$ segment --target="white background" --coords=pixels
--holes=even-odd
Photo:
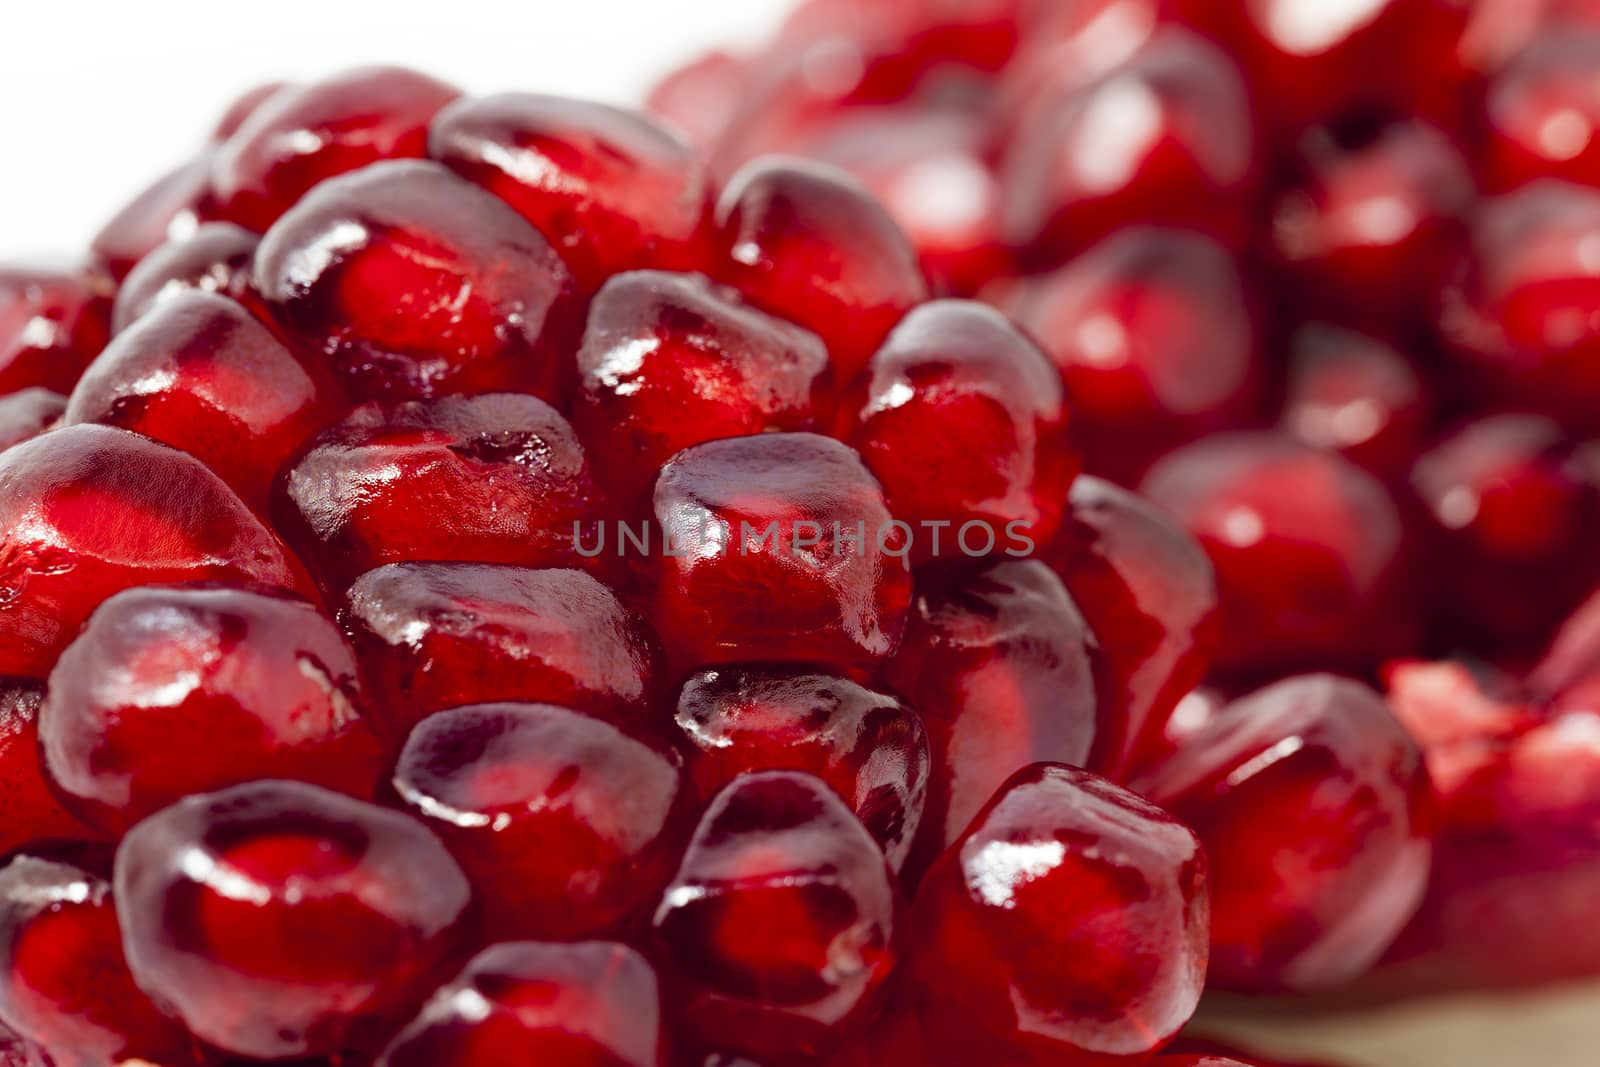
[[[625,103],[636,102],[659,75],[711,45],[753,43],[775,28],[790,0],[332,0],[0,0],[0,260],[73,258],[104,221],[146,183],[185,159],[235,95],[261,81],[309,79],[349,66],[385,62],[413,66],[477,93],[521,89],[562,93]]]

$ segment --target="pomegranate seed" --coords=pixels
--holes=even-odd
[[[1123,482],[1135,482],[1153,459],[1198,435],[1251,422],[1258,409],[1265,371],[1253,309],[1239,266],[1224,248],[1204,236],[1183,231],[1140,227],[1112,236],[1057,272],[1020,285],[1002,299],[1001,306],[1040,340],[1063,374],[1075,417],[1074,432],[1083,446],[1089,471]]]
[[[31,387],[0,397],[0,451],[35,437],[56,425],[66,408],[67,397],[43,388]]]
[[[579,548],[590,544],[607,509],[575,432],[557,411],[536,397],[511,393],[365,405],[320,435],[283,474],[276,508],[280,526],[326,583],[342,587],[363,571],[388,563],[415,560],[463,560],[539,565],[590,565],[603,571],[611,558],[583,559]]]
[[[211,140],[214,144],[222,142],[233,136],[244,123],[282,90],[289,89],[290,94],[298,91],[281,82],[271,82],[256,86],[242,93],[221,115],[211,133]]]
[[[751,67],[747,61],[726,52],[714,51],[669,75],[655,86],[647,98],[650,111],[664,117],[685,134],[696,149],[707,150],[715,144],[737,112],[742,84]]]
[[[1096,639],[1100,650],[1101,688],[1106,705],[1096,746],[1097,764],[1115,777],[1165,747],[1164,733],[1179,703],[1204,678],[1219,634],[1216,577],[1210,560],[1195,539],[1142,497],[1087,475],[1076,480],[1067,501],[1069,520],[1058,543],[1049,549],[1049,558]]]
[[[645,496],[661,466],[677,452],[697,443],[773,430],[802,431],[814,429],[829,385],[827,352],[817,335],[750,307],[733,291],[699,275],[641,271],[617,275],[603,286],[591,304],[588,327],[578,354],[579,397],[573,419],[620,497],[630,502]]]
[[[277,539],[219,479],[194,458],[125,430],[85,425],[56,430],[0,453],[0,608],[0,675],[42,678],[94,608],[120,589],[143,584],[200,580],[245,580],[305,593],[311,589],[303,572]]]
[[[380,774],[378,742],[363,716],[364,702],[355,659],[334,625],[309,605],[271,591],[217,585],[148,587],[124,591],[102,603],[57,661],[39,719],[40,752],[56,790],[78,815],[94,825],[116,833],[184,796],[258,778],[292,778],[370,797]]]
[[[1309,445],[1338,451],[1351,461],[1388,480],[1402,475],[1422,449],[1432,412],[1431,397],[1413,365],[1393,347],[1379,339],[1334,326],[1313,323],[1296,331],[1291,346],[1288,393],[1281,421],[1284,431]]]
[[[529,94],[508,94],[459,101],[435,117],[429,139],[430,154],[501,198],[541,232],[555,239],[583,294],[596,292],[609,275],[640,268],[695,269],[703,260],[710,201],[708,176],[696,153],[671,130],[645,115],[579,100]]]
[[[349,590],[342,618],[353,639],[373,694],[373,707],[388,736],[401,739],[422,717],[449,707],[496,701],[531,701],[566,705],[626,723],[641,724],[657,685],[659,652],[650,629],[603,584],[582,571],[532,570],[485,564],[449,563],[405,563],[386,566],[364,574]]]
[[[1224,988],[1316,990],[1357,977],[1381,955],[1417,909],[1429,877],[1432,794],[1419,750],[1383,700],[1361,683],[1325,675],[1308,675],[1281,681],[1227,706],[1182,748],[1135,781],[1133,787],[1193,827],[1205,844],[1213,878],[1211,982]]]
[[[681,1000],[679,1020],[693,1034],[720,1047],[752,1055],[813,1056],[842,1041],[867,1021],[896,957],[898,899],[889,869],[871,836],[830,788],[808,775],[786,770],[741,775],[711,802],[656,913],[654,927],[663,952],[677,974],[669,986]]]
[[[438,840],[410,818],[307,784],[267,780],[187,798],[139,824],[123,840],[116,857],[115,895],[130,966],[142,989],[173,1008],[194,1035],[224,1051],[265,1060],[321,1054],[370,1044],[386,1018],[409,1006],[450,950],[470,901],[469,884]]]
[[[553,944],[524,942],[495,945],[476,956],[456,979],[441,988],[419,1015],[394,1041],[377,1062],[377,1067],[503,1067],[516,1062],[588,1067],[666,1067],[658,981],[650,963],[626,945],[604,942]]]
[[[1002,164],[1003,232],[1034,263],[1052,265],[1130,222],[1202,227],[1230,245],[1243,241],[1260,170],[1252,112],[1245,85],[1230,57],[1205,39],[1178,27],[1159,30],[1129,60],[1090,83],[1049,94],[1025,107]]]
[[[152,1060],[180,1067],[199,1063],[193,1044],[177,1021],[164,1016],[138,987],[128,969],[110,886],[102,879],[71,865],[18,855],[0,871],[0,1014],[27,1039],[37,1044],[55,1067],[94,1067],[136,1060]]]
[[[1099,657],[1094,637],[1060,579],[1041,561],[1002,561],[971,569],[921,573],[903,645],[885,668],[885,677],[920,713],[928,733],[933,769],[925,815],[910,865],[915,874],[958,837],[978,811],[1016,769],[1043,760],[1080,765],[1087,761],[1097,730],[1096,662]]]
[[[459,95],[456,89],[426,76],[402,69],[377,67],[352,70],[314,84],[281,89],[260,102],[220,144],[210,165],[210,183],[220,217],[261,233],[266,230],[312,187],[327,179],[387,159],[422,157],[426,152],[428,124],[435,114]]]
[[[39,716],[44,697],[43,687],[35,682],[0,678],[0,803],[7,816],[0,838],[0,853],[9,854],[23,848],[79,840],[90,835],[86,827],[67,811],[46,783],[39,754]]]
[[[711,272],[743,291],[753,304],[815,332],[827,344],[836,382],[852,381],[907,309],[928,298],[927,287],[914,249],[887,213],[858,182],[835,168],[777,156],[753,160],[729,180],[715,209],[716,241],[720,261]]]
[[[1565,25],[1540,35],[1497,72],[1489,86],[1485,103],[1488,137],[1482,163],[1488,185],[1505,191],[1540,178],[1559,178],[1590,187],[1600,181],[1600,146],[1595,145],[1593,123],[1600,120],[1600,104],[1593,87],[1600,74],[1600,27],[1591,26],[1577,32]]]
[[[503,202],[432,162],[399,161],[377,164],[324,183],[289,210],[262,239],[254,266],[256,288],[280,321],[338,370],[364,398],[406,399],[450,392],[531,391],[552,399],[559,394],[568,374],[561,357],[577,324],[571,274],[543,237]]]
[[[1279,672],[1318,665],[1369,666],[1406,643],[1412,597],[1405,595],[1411,572],[1406,555],[1406,537],[1395,501],[1379,481],[1339,456],[1266,432],[1209,437],[1162,460],[1147,475],[1141,491],[1170,512],[1202,543],[1216,567],[1222,615],[1222,638],[1215,657],[1218,669],[1243,674]]]
[[[996,311],[967,301],[936,301],[913,310],[895,328],[841,408],[838,435],[855,448],[884,489],[891,514],[919,528],[941,521],[952,528],[939,555],[960,556],[970,528],[978,529],[990,543],[991,552],[1003,536],[1040,543],[1053,537],[1061,521],[1061,502],[1078,470],[1061,378],[1038,346]],[[915,546],[914,559],[934,555],[929,546]]]
[[[109,275],[120,281],[151,252],[170,241],[182,241],[193,234],[201,222],[201,210],[209,185],[209,158],[203,157],[178,167],[155,181],[124,207],[98,232],[90,246],[93,258]]]
[[[891,554],[904,547],[900,529],[892,527],[882,492],[853,449],[813,434],[774,433],[710,442],[682,451],[664,466],[654,490],[654,511],[667,551],[651,556],[657,584],[654,618],[674,657],[689,666],[758,660],[866,667],[889,655],[900,637],[910,596],[911,576]]]
[[[527,937],[575,938],[612,928],[659,892],[670,874],[681,785],[681,760],[672,750],[628,736],[615,725],[554,705],[501,703],[456,708],[427,716],[412,732],[399,758],[392,783],[404,804],[441,836],[473,883],[486,933],[496,939]]]
[[[1205,855],[1192,832],[1146,801],[1086,772],[1048,762],[1024,768],[1008,780],[956,843],[946,850],[921,884],[912,918],[911,1000],[927,1039],[930,1064],[1135,1062],[1167,1044],[1195,1010],[1206,971],[1207,887]]]
[[[113,320],[116,331],[120,333],[151,309],[179,294],[192,290],[216,293],[248,302],[253,296],[250,285],[253,260],[258,241],[257,235],[229,223],[209,222],[201,225],[186,239],[165,244],[152,251],[127,275],[116,297]]]
[[[323,372],[299,362],[272,333],[235,301],[211,293],[192,291],[168,298],[118,336],[89,367],[70,396],[62,424],[96,423],[125,428],[179,449],[204,462],[252,507],[264,512],[274,475],[306,439],[337,416],[338,390]]]
[[[0,266],[0,395],[29,387],[40,387],[68,393],[81,371],[104,345],[108,337],[111,303],[104,280],[84,273]]]
[[[702,803],[708,803],[717,792],[745,772],[776,769],[808,772],[826,783],[845,800],[881,847],[892,869],[903,866],[922,817],[931,772],[928,739],[919,716],[900,701],[844,678],[808,672],[801,668],[732,667],[698,672],[686,681],[677,699],[676,724],[681,731],[688,772]]]

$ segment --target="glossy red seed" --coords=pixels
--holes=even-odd
[[[689,1033],[715,1046],[756,1056],[813,1056],[850,1037],[870,1016],[896,956],[898,901],[891,874],[874,840],[831,789],[809,775],[784,770],[745,774],[719,794],[708,808],[654,917],[655,934],[676,977],[670,985],[680,1000],[678,1017]]]
[[[1011,138],[1002,166],[1003,233],[1035,263],[1056,264],[1120,227],[1136,222],[1200,227],[1232,245],[1245,239],[1261,167],[1251,106],[1243,79],[1227,54],[1202,37],[1171,26],[1158,32],[1124,63],[1086,85],[1075,85],[1031,103]]]
[[[135,585],[198,580],[243,580],[310,593],[309,580],[281,543],[216,475],[185,454],[121,429],[84,425],[53,431],[0,453],[0,605],[0,673],[41,679],[90,613],[111,594]]]
[[[1387,126],[1349,146],[1326,134],[1310,138],[1304,161],[1305,179],[1279,201],[1272,223],[1277,254],[1293,272],[1293,282],[1318,314],[1336,312],[1354,322],[1410,321],[1434,294],[1465,238],[1465,220],[1475,201],[1474,178],[1459,150],[1441,131],[1417,121]]]
[[[975,302],[947,300],[928,303],[913,310],[896,327],[841,406],[837,435],[855,448],[884,489],[891,514],[922,532],[932,522],[950,526],[938,553],[926,542],[914,544],[913,559],[987,554],[1014,545],[1022,552],[1053,537],[1061,521],[1061,503],[1079,469],[1060,375],[1036,344],[996,311]]]
[[[247,301],[252,296],[250,282],[254,255],[259,239],[254,233],[228,223],[209,222],[201,225],[187,238],[162,245],[143,258],[122,283],[116,298],[113,321],[116,330],[120,333],[153,307],[183,292],[196,289]]]
[[[1210,858],[1213,885],[1211,982],[1221,988],[1313,990],[1337,985],[1359,976],[1382,954],[1416,910],[1427,884],[1431,846],[1430,788],[1418,747],[1379,696],[1360,683],[1327,675],[1307,675],[1276,683],[1228,706],[1180,750],[1133,783],[1135,788],[1195,828]]]
[[[259,232],[266,230],[306,192],[321,181],[381,160],[425,156],[428,123],[438,111],[460,94],[455,88],[421,74],[398,68],[373,67],[351,70],[315,83],[282,89],[261,102],[217,148],[210,166],[210,184],[220,217]]]
[[[1600,237],[1600,191],[1554,181],[1541,181],[1487,203],[1475,218],[1470,254],[1460,263],[1442,294],[1438,330],[1456,359],[1452,369],[1497,406],[1518,405],[1561,418],[1576,426],[1595,427],[1600,386],[1600,279],[1586,266],[1588,251]]]
[[[677,839],[676,813],[683,793],[680,757],[664,745],[632,737],[608,722],[556,705],[499,703],[455,708],[428,716],[414,728],[398,760],[392,784],[403,804],[442,838],[473,883],[484,939],[548,938],[571,939],[610,930],[656,896],[670,875]]]
[[[1600,26],[1578,31],[1562,25],[1539,36],[1496,73],[1488,88],[1485,106],[1488,136],[1482,162],[1486,183],[1503,191],[1540,178],[1559,178],[1590,186],[1600,183],[1600,145],[1595,144],[1594,123],[1600,120],[1600,96],[1594,87],[1600,73]]]
[[[594,293],[609,275],[640,268],[697,269],[704,259],[705,226],[710,208],[709,178],[697,154],[671,129],[642,114],[575,99],[535,94],[505,94],[459,101],[435,117],[429,139],[430,155],[502,198],[555,245],[572,270],[581,293]]]
[[[170,297],[123,332],[90,365],[71,394],[62,424],[95,423],[126,428],[186,452],[203,462],[258,512],[264,513],[272,481],[284,463],[340,410],[339,390],[326,374],[299,361],[272,333],[239,304],[223,296],[194,290]]]
[[[881,847],[892,869],[898,870],[905,861],[924,812],[931,768],[927,735],[917,714],[894,697],[868,689],[848,679],[794,668],[736,666],[698,672],[685,682],[678,698],[675,719],[681,737],[687,772],[703,804],[744,772],[776,769],[808,772],[828,784],[845,800]]]
[[[1406,646],[1414,608],[1406,535],[1396,503],[1380,481],[1336,454],[1312,448],[1276,434],[1264,432],[1211,437],[1172,454],[1150,470],[1141,492],[1169,511],[1202,543],[1216,567],[1222,612],[1222,636],[1215,658],[1218,669],[1246,675],[1339,664],[1359,670]]]
[[[926,876],[912,916],[911,1002],[928,1041],[929,1064],[1134,1063],[1168,1043],[1193,1013],[1206,973],[1207,883],[1205,856],[1193,833],[1170,816],[1131,793],[1081,770],[1041,763],[1016,773]]]
[[[28,846],[48,845],[90,837],[90,830],[66,810],[47,784],[40,761],[38,716],[44,696],[43,686],[33,682],[0,678],[0,809],[8,813],[0,837],[0,853],[9,854]]]
[[[1087,475],[1076,480],[1067,501],[1068,518],[1058,542],[1046,550],[1046,558],[1061,577],[1099,646],[1104,707],[1096,744],[1096,764],[1115,779],[1153,752],[1163,751],[1165,729],[1179,703],[1204,677],[1219,635],[1216,577],[1210,560],[1194,538],[1143,497]]]
[[[1287,395],[1280,423],[1286,432],[1309,445],[1333,450],[1387,480],[1402,474],[1422,450],[1432,413],[1433,397],[1412,362],[1385,341],[1336,326],[1313,324],[1300,328],[1292,338]]]
[[[178,1021],[165,1016],[135,984],[125,960],[110,888],[105,881],[73,866],[20,855],[0,870],[0,1018],[46,1053],[54,1067],[98,1067],[128,1061],[149,1060],[180,1067],[200,1062],[191,1041]]]
[[[198,585],[146,587],[122,592],[101,604],[53,668],[39,724],[41,758],[60,796],[85,820],[114,834],[184,796],[259,778],[290,778],[369,798],[380,776],[378,740],[364,717],[365,704],[355,658],[330,620],[302,601],[251,587]]]
[[[1534,415],[1484,416],[1459,429],[1417,460],[1411,481],[1434,524],[1439,556],[1434,557],[1433,610],[1448,631],[1496,653],[1538,649],[1554,626],[1570,612],[1600,577],[1600,568],[1589,549],[1589,533],[1600,520],[1600,445],[1572,441],[1554,420]]]
[[[67,393],[88,362],[100,351],[108,337],[111,306],[109,286],[102,278],[83,272],[0,266],[0,395],[35,386]]]
[[[377,1067],[502,1067],[515,1063],[544,1064],[554,1067],[664,1067],[667,1063],[658,981],[650,963],[626,945],[604,942],[561,944],[520,942],[497,945],[478,954],[454,981],[442,987],[378,1060]]]
[[[942,572],[922,571],[903,645],[884,669],[885,678],[921,715],[929,737],[933,769],[925,817],[909,867],[916,874],[958,836],[999,787],[1020,768],[1043,760],[1079,765],[1086,763],[1097,732],[1096,640],[1060,579],[1042,562],[1013,560]]]
[[[836,381],[852,380],[905,312],[928,297],[927,287],[914,249],[887,213],[858,182],[832,167],[781,157],[764,157],[747,164],[727,182],[715,210],[717,254],[721,257],[711,272],[743,291],[753,304],[819,334],[829,349]]]
[[[773,433],[706,443],[681,452],[663,468],[654,491],[654,514],[663,543],[653,546],[650,562],[656,583],[654,619],[673,656],[687,667],[755,660],[853,666],[874,664],[893,651],[905,622],[912,579],[896,555],[905,548],[905,531],[893,526],[880,489],[853,449],[813,434]]]
[[[227,140],[253,115],[282,90],[288,89],[291,94],[299,90],[280,82],[259,84],[239,95],[222,114],[211,132],[211,141],[216,144]]]
[[[714,51],[672,72],[655,85],[646,100],[650,111],[665,118],[685,134],[694,147],[704,152],[713,147],[738,109],[741,89],[750,70],[748,61],[726,52]]]
[[[645,496],[661,466],[681,449],[708,441],[775,430],[798,431],[814,429],[828,397],[828,353],[817,335],[751,307],[734,291],[696,274],[639,271],[618,275],[606,283],[592,302],[587,327],[578,355],[579,395],[573,418],[609,484],[629,503]]]
[[[115,894],[130,966],[142,988],[174,1009],[194,1035],[224,1051],[265,1060],[323,1054],[368,1044],[386,1017],[410,1008],[451,948],[471,898],[467,881],[436,837],[408,817],[306,784],[267,780],[187,798],[139,824],[124,838],[116,857]]]
[[[55,425],[65,410],[68,398],[58,393],[40,387],[31,387],[0,397],[0,451],[37,436]]]
[[[603,553],[586,559],[607,509],[575,432],[555,409],[533,395],[498,393],[473,396],[450,396],[391,404],[367,403],[317,437],[281,477],[273,509],[281,529],[326,583],[341,588],[362,572],[387,563],[414,560],[463,560],[540,565],[585,565],[601,571],[616,561]]]
[[[255,286],[281,323],[345,377],[360,397],[401,399],[454,392],[529,391],[554,399],[569,375],[567,346],[577,325],[571,274],[546,240],[503,202],[433,162],[399,161],[374,165],[322,184],[288,211],[261,240],[254,266]]]
[[[1001,307],[1042,342],[1064,377],[1074,416],[1074,433],[1085,450],[1088,471],[1122,482],[1135,482],[1151,460],[1200,434],[1247,424],[1258,411],[1265,369],[1254,311],[1239,265],[1220,245],[1195,233],[1137,227],[1107,239],[1059,271],[1022,284],[1001,298]]]
[[[180,166],[158,179],[120,210],[93,238],[91,250],[95,262],[114,278],[121,280],[148,254],[169,241],[184,241],[198,227],[209,178],[209,157],[202,157]]]
[[[372,692],[374,712],[389,737],[399,739],[422,717],[449,707],[495,701],[528,701],[558,704],[640,725],[657,683],[659,653],[649,628],[601,582],[576,570],[534,570],[483,564],[451,563],[406,563],[381,567],[362,576],[349,590],[341,618],[351,634]]]

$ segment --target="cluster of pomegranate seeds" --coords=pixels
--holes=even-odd
[[[1372,995],[1539,983],[1600,973],[1590,913],[1600,881],[1600,573],[1588,540],[1600,526],[1600,163],[1590,120],[1600,64],[1600,9],[1580,1],[806,0],[769,44],[692,63],[661,83],[645,113],[534,93],[476,97],[412,71],[377,67],[244,94],[194,153],[110,221],[81,266],[0,269],[0,1065],[51,1067],[493,1067],[526,1062],[614,1067],[1264,1066],[1185,1032],[1204,992]]]

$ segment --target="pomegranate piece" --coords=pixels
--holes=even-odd
[[[1409,644],[1412,626],[1408,545],[1395,500],[1378,480],[1338,455],[1310,447],[1270,432],[1209,437],[1163,459],[1146,476],[1141,492],[1169,511],[1202,543],[1216,568],[1223,617],[1214,666],[1225,672],[1250,676],[1320,666],[1368,667]]]
[[[536,94],[505,94],[461,100],[435,117],[429,137],[430,155],[500,197],[540,231],[556,242],[582,293],[594,293],[610,275],[641,268],[694,269],[702,263],[710,203],[709,178],[698,155],[675,132],[646,115],[580,100]]]
[[[126,962],[110,886],[102,879],[73,866],[24,855],[15,857],[0,872],[0,1015],[25,1038],[35,1043],[56,1067],[100,1067],[129,1060],[153,1060],[178,1066],[199,1063],[193,1043],[178,1022],[164,1015],[135,984]]]
[[[1104,708],[1099,720],[1095,765],[1114,778],[1167,746],[1163,736],[1179,702],[1203,680],[1218,638],[1218,599],[1214,566],[1194,538],[1142,497],[1087,475],[1075,481],[1067,501],[1068,520],[1059,540],[1046,554],[1097,641]]]
[[[0,609],[0,674],[42,679],[88,615],[106,598],[128,586],[199,580],[245,580],[305,593],[311,588],[298,563],[227,486],[196,459],[133,433],[108,427],[84,425],[55,430],[0,453]]]
[[[1389,481],[1403,474],[1423,448],[1432,413],[1431,397],[1413,364],[1384,340],[1319,322],[1297,330],[1291,344],[1288,391],[1280,424],[1285,432],[1307,444],[1340,452],[1348,459]]]
[[[459,560],[539,565],[593,565],[597,570],[614,561],[602,555],[590,561],[582,556],[607,510],[575,431],[555,409],[536,397],[510,393],[443,397],[389,404],[367,403],[321,434],[283,474],[274,506],[279,526],[326,583],[342,587],[363,571],[388,563],[415,560]]]
[[[1544,32],[1555,27],[1580,31],[1600,24],[1600,6],[1592,0],[1481,0],[1471,6],[1471,19],[1460,49],[1469,69],[1475,72],[1496,72]]]
[[[1600,92],[1594,87],[1600,78],[1600,24],[1576,30],[1570,26],[1558,26],[1541,35],[1496,72],[1488,87],[1485,108],[1488,137],[1482,159],[1486,182],[1494,189],[1508,190],[1540,178],[1558,178],[1589,186],[1600,184],[1600,144],[1595,143],[1594,124],[1600,121]]]
[[[625,723],[641,724],[657,686],[660,654],[647,624],[621,603],[609,588],[586,573],[574,570],[533,570],[486,564],[450,563],[404,563],[381,567],[362,576],[349,590],[341,618],[352,637],[373,694],[372,705],[386,736],[399,740],[425,715],[455,706],[498,701],[530,701],[566,705]]]
[[[1062,582],[1043,562],[999,561],[972,568],[922,572],[903,644],[884,670],[885,679],[919,711],[929,736],[933,770],[925,814],[909,867],[915,875],[958,836],[999,787],[1020,768],[1042,760],[1078,765],[1086,763],[1097,731],[1096,662],[1099,656],[1095,638]]]
[[[355,658],[332,623],[310,605],[272,591],[214,585],[145,587],[123,591],[100,605],[55,665],[39,720],[40,752],[56,791],[80,818],[114,834],[181,797],[257,778],[287,778],[311,782],[358,796],[371,796],[380,774],[378,742],[363,714],[364,701]]]
[[[1431,792],[1420,750],[1381,698],[1361,683],[1328,675],[1306,675],[1278,682],[1229,705],[1175,753],[1135,780],[1132,787],[1196,829],[1210,859],[1213,887],[1210,981],[1221,988],[1310,991],[1338,985],[1359,976],[1383,953],[1417,909],[1428,881],[1432,833]]]
[[[92,362],[71,394],[62,424],[98,423],[132,430],[198,458],[254,509],[264,514],[274,475],[308,438],[336,417],[339,409],[338,389],[325,374],[303,364],[263,325],[235,301],[211,293],[192,291],[169,297],[123,332]]]
[[[663,117],[684,134],[696,149],[706,152],[713,148],[739,109],[740,94],[751,71],[750,61],[723,51],[713,51],[669,74],[653,87],[647,98],[648,110]]]
[[[579,397],[573,419],[619,497],[630,502],[645,496],[661,466],[679,450],[707,441],[771,431],[814,430],[828,390],[828,353],[817,335],[746,305],[736,291],[694,274],[640,271],[618,275],[604,285],[591,304],[587,330],[578,353]]]
[[[611,723],[555,705],[499,703],[461,707],[429,715],[414,728],[399,758],[392,784],[404,804],[442,838],[472,882],[486,936],[493,940],[533,937],[572,939],[613,928],[657,894],[670,876],[677,840],[676,814],[682,793],[681,759],[667,747],[631,737]]]
[[[192,290],[217,293],[243,301],[252,300],[251,273],[259,236],[229,223],[209,222],[201,225],[184,239],[162,245],[143,258],[122,283],[115,300],[113,324],[119,334],[153,307],[179,294]]]
[[[1475,200],[1474,179],[1459,151],[1441,131],[1418,121],[1387,126],[1349,144],[1325,132],[1308,139],[1303,183],[1280,199],[1272,224],[1277,255],[1294,273],[1294,283],[1321,314],[1331,309],[1357,323],[1407,321],[1433,296],[1465,240],[1466,217]]]
[[[1047,762],[1025,768],[1009,779],[929,872],[917,896],[911,922],[910,1003],[928,1040],[929,1063],[940,1065],[1136,1062],[1170,1042],[1198,1004],[1206,972],[1208,896],[1205,855],[1193,832],[1145,800],[1087,772]]]
[[[1142,222],[1203,228],[1230,245],[1245,241],[1261,169],[1250,101],[1237,68],[1222,49],[1178,26],[1161,28],[1125,62],[1092,82],[1044,93],[1025,107],[1002,161],[1003,234],[1035,264],[1055,264],[1128,223]]]
[[[744,774],[718,794],[707,809],[654,918],[655,933],[675,978],[669,985],[681,999],[678,1018],[691,1034],[717,1047],[756,1056],[817,1056],[851,1035],[869,1019],[897,955],[899,901],[888,866],[873,839],[834,792],[812,776],[787,770]]]
[[[1040,340],[1062,373],[1073,408],[1075,435],[1084,448],[1088,471],[1132,484],[1159,455],[1202,434],[1251,422],[1259,409],[1265,370],[1254,309],[1238,264],[1224,248],[1207,237],[1185,231],[1139,227],[1112,236],[1058,271],[1023,283],[1001,297],[1001,308]]]
[[[623,944],[593,941],[573,944],[511,943],[493,946],[476,955],[453,981],[442,987],[378,1060],[377,1067],[498,1067],[518,1063],[561,1065],[565,1067],[667,1067],[658,980],[649,962]]]
[[[1416,461],[1411,480],[1436,528],[1430,605],[1440,626],[1451,636],[1498,655],[1536,650],[1600,578],[1600,567],[1590,550],[1590,535],[1600,521],[1600,449],[1592,442],[1572,442],[1554,420],[1534,415],[1490,415],[1463,426]]]
[[[287,88],[291,93],[299,91],[282,82],[271,82],[258,85],[242,93],[220,116],[211,133],[211,143],[217,144],[227,140],[253,115],[282,90]]]
[[[181,241],[192,235],[201,223],[201,210],[209,185],[209,157],[201,157],[178,167],[155,181],[109,220],[93,239],[91,249],[94,262],[119,282],[145,257],[163,244]]]
[[[870,690],[849,679],[792,668],[735,666],[697,672],[684,683],[675,710],[688,774],[703,804],[742,773],[764,770],[806,771],[826,783],[847,803],[880,846],[891,868],[898,871],[905,861],[922,818],[931,770],[927,735],[917,714],[894,697]]]
[[[924,531],[936,522],[951,527],[939,553],[928,543],[914,544],[913,559],[992,553],[1000,544],[1048,541],[1061,523],[1061,504],[1078,470],[1061,376],[1038,346],[998,312],[975,302],[948,300],[928,303],[911,311],[893,331],[841,406],[838,436],[854,447],[883,488],[893,516]]]
[[[435,114],[460,94],[455,88],[415,72],[397,68],[374,67],[351,70],[313,84],[283,88],[257,104],[216,149],[210,165],[210,184],[219,217],[258,232],[265,231],[312,187],[325,180],[382,160],[421,157],[426,154],[428,125]]]
[[[10,854],[26,846],[38,846],[78,840],[90,836],[86,827],[67,811],[46,783],[39,754],[39,715],[44,696],[43,687],[34,682],[0,678],[0,809],[7,813],[0,835],[0,853]],[[0,1055],[0,1066],[7,1062]]]
[[[0,397],[0,451],[37,436],[55,425],[66,409],[67,397],[43,388],[31,387]]]
[[[835,380],[843,384],[853,379],[905,312],[928,297],[927,285],[914,248],[882,206],[856,180],[834,167],[782,157],[763,157],[743,166],[727,183],[715,208],[715,244],[718,260],[711,272],[742,291],[757,306],[815,332],[829,348]]]
[[[278,320],[345,377],[362,398],[407,399],[451,392],[527,391],[554,399],[570,374],[567,353],[578,319],[571,274],[544,238],[502,201],[432,161],[396,161],[377,164],[321,184],[289,210],[263,237],[254,264],[255,286]]]
[[[41,387],[67,393],[88,362],[99,352],[108,338],[111,303],[107,282],[94,275],[81,272],[0,266],[0,395],[31,387]]]
[[[124,839],[116,855],[115,895],[130,967],[143,990],[174,1009],[194,1035],[225,1052],[262,1059],[311,1056],[370,1046],[386,1019],[414,1004],[455,942],[471,897],[467,881],[439,841],[415,820],[308,784],[266,780],[186,798],[136,826]]]
[[[1476,217],[1470,253],[1458,265],[1442,294],[1438,330],[1454,354],[1457,373],[1477,385],[1479,393],[1499,407],[1520,406],[1563,419],[1571,425],[1594,427],[1600,398],[1600,278],[1588,265],[1589,251],[1600,238],[1600,191],[1546,179],[1487,202]]]
[[[745,661],[808,662],[841,667],[873,665],[892,652],[904,627],[912,580],[904,565],[905,531],[892,525],[881,489],[852,448],[813,434],[771,433],[706,443],[681,452],[663,467],[654,491],[654,510],[664,549],[649,558],[656,582],[654,619],[675,659],[688,667]]]

